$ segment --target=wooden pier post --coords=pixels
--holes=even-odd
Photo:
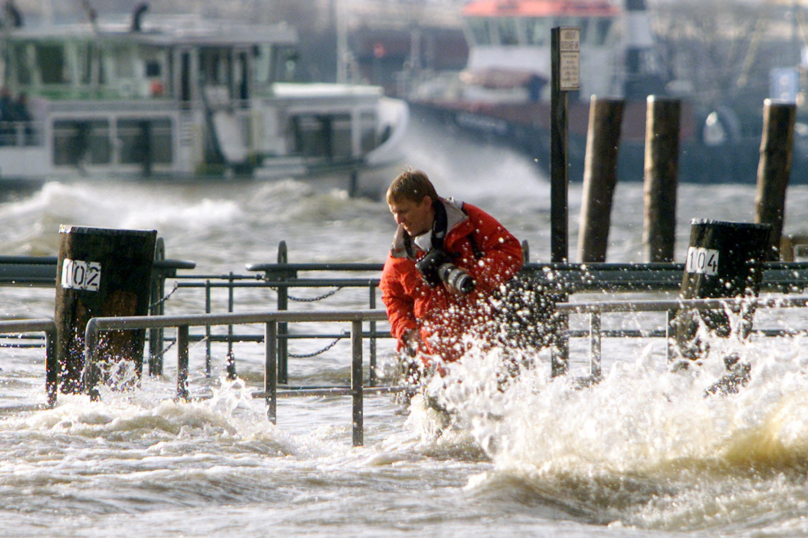
[[[617,179],[617,159],[624,104],[624,100],[610,99],[602,99],[592,96],[590,110],[584,172],[578,257],[581,262],[605,262],[607,250],[613,196]]]
[[[780,244],[784,221],[786,192],[789,180],[791,168],[794,130],[796,115],[796,104],[765,99],[764,103],[763,116],[764,122],[760,150],[760,159],[757,174],[757,187],[755,203],[755,223],[771,225],[771,233],[767,255],[769,262],[780,259]]]
[[[644,257],[647,262],[672,262],[674,257],[678,171],[680,104],[679,100],[649,96],[647,100],[644,181],[644,192],[645,206],[643,239]]]
[[[56,349],[61,371],[60,380],[62,393],[75,393],[82,391],[82,375],[84,368],[84,339],[87,322],[94,317],[147,315],[149,310],[151,278],[155,253],[156,231],[138,231],[92,228],[61,225],[60,230],[60,242],[57,271],[55,315],[57,338]],[[102,359],[110,362],[124,360],[134,361],[137,382],[141,377],[145,339],[145,330],[110,332],[101,343],[99,352]]]

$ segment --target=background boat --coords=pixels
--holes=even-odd
[[[32,27],[6,25],[1,35],[5,61],[3,86],[7,93],[7,106],[0,100],[0,110],[7,110],[0,134],[0,176],[5,179],[37,180],[70,177],[76,174],[106,178],[114,176],[145,177],[253,176],[261,178],[311,176],[337,176],[353,190],[361,190],[360,172],[398,163],[402,154],[396,150],[408,123],[408,106],[402,101],[385,97],[382,89],[374,86],[296,82],[298,34],[288,25],[262,25],[210,20],[192,16],[146,17],[147,5],[141,4],[123,23],[103,20],[90,11],[87,22]],[[13,102],[23,96],[28,100],[24,106]]]

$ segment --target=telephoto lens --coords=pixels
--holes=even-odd
[[[474,290],[476,283],[472,277],[464,271],[451,263],[443,263],[438,270],[438,275],[443,282],[464,294],[467,294]]]

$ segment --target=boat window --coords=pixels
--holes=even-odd
[[[500,44],[506,46],[519,44],[519,39],[516,21],[514,18],[500,18],[498,26],[499,40]]]
[[[93,49],[90,43],[78,43],[76,46],[76,50],[77,70],[79,78],[79,83],[83,85],[90,85],[92,81],[92,65],[93,61],[92,52]]]
[[[150,60],[145,63],[145,73],[146,77],[161,77],[161,67],[160,63],[155,60]]]
[[[89,164],[107,164],[111,162],[112,147],[110,137],[109,122],[105,120],[56,120],[53,124],[53,165],[58,166],[73,166]]]
[[[28,85],[32,84],[32,73],[29,50],[31,50],[28,43],[15,43],[11,45],[11,56],[13,64],[16,69],[16,76],[17,82],[21,85]],[[9,72],[5,77],[10,78]]]
[[[127,46],[120,46],[112,45],[107,52],[105,59],[108,67],[107,72],[112,74],[111,78],[118,79],[130,79],[134,77],[133,58],[133,51],[131,47]]]
[[[116,129],[120,146],[120,163],[125,164],[152,165],[150,164],[170,164],[172,160],[172,150],[173,146],[171,134],[171,120],[167,118],[154,118],[148,119],[135,118],[131,119],[119,119],[116,123]]]
[[[600,18],[594,22],[592,29],[589,31],[593,34],[590,40],[592,41],[594,45],[601,46],[606,43],[613,21],[609,18]]]
[[[255,75],[255,80],[258,85],[266,85],[271,83],[270,75],[271,73],[271,45],[260,45],[253,48],[254,65]]]
[[[359,119],[360,125],[361,152],[364,154],[374,149],[378,145],[377,140],[376,125],[377,117],[375,112],[372,111],[368,112],[362,112]],[[389,137],[389,132],[385,134]],[[381,136],[385,137],[384,132]]]
[[[297,63],[298,59],[298,54],[296,49],[292,47],[280,47],[275,49],[275,60],[273,63],[273,75],[272,80],[279,82],[291,82],[295,80]]]
[[[551,20],[546,18],[529,18],[525,20],[525,26],[527,42],[529,45],[542,46],[547,46],[550,40],[551,26]]]
[[[349,114],[320,115],[308,114],[302,114],[290,118],[287,134],[287,142],[293,154],[309,157],[325,158],[329,160],[350,158],[352,154],[351,147],[351,119]]]
[[[35,45],[35,51],[36,63],[40,68],[41,82],[44,84],[64,84],[70,82],[63,46],[60,44],[51,44],[41,43]]]
[[[484,18],[475,17],[467,19],[468,23],[468,27],[472,37],[473,43],[477,45],[488,45],[492,44],[490,21]]]

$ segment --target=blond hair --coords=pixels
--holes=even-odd
[[[419,203],[423,200],[425,196],[429,196],[433,202],[437,200],[438,196],[435,188],[425,173],[419,170],[407,170],[394,179],[387,191],[386,196],[387,203],[400,202],[405,200]]]

